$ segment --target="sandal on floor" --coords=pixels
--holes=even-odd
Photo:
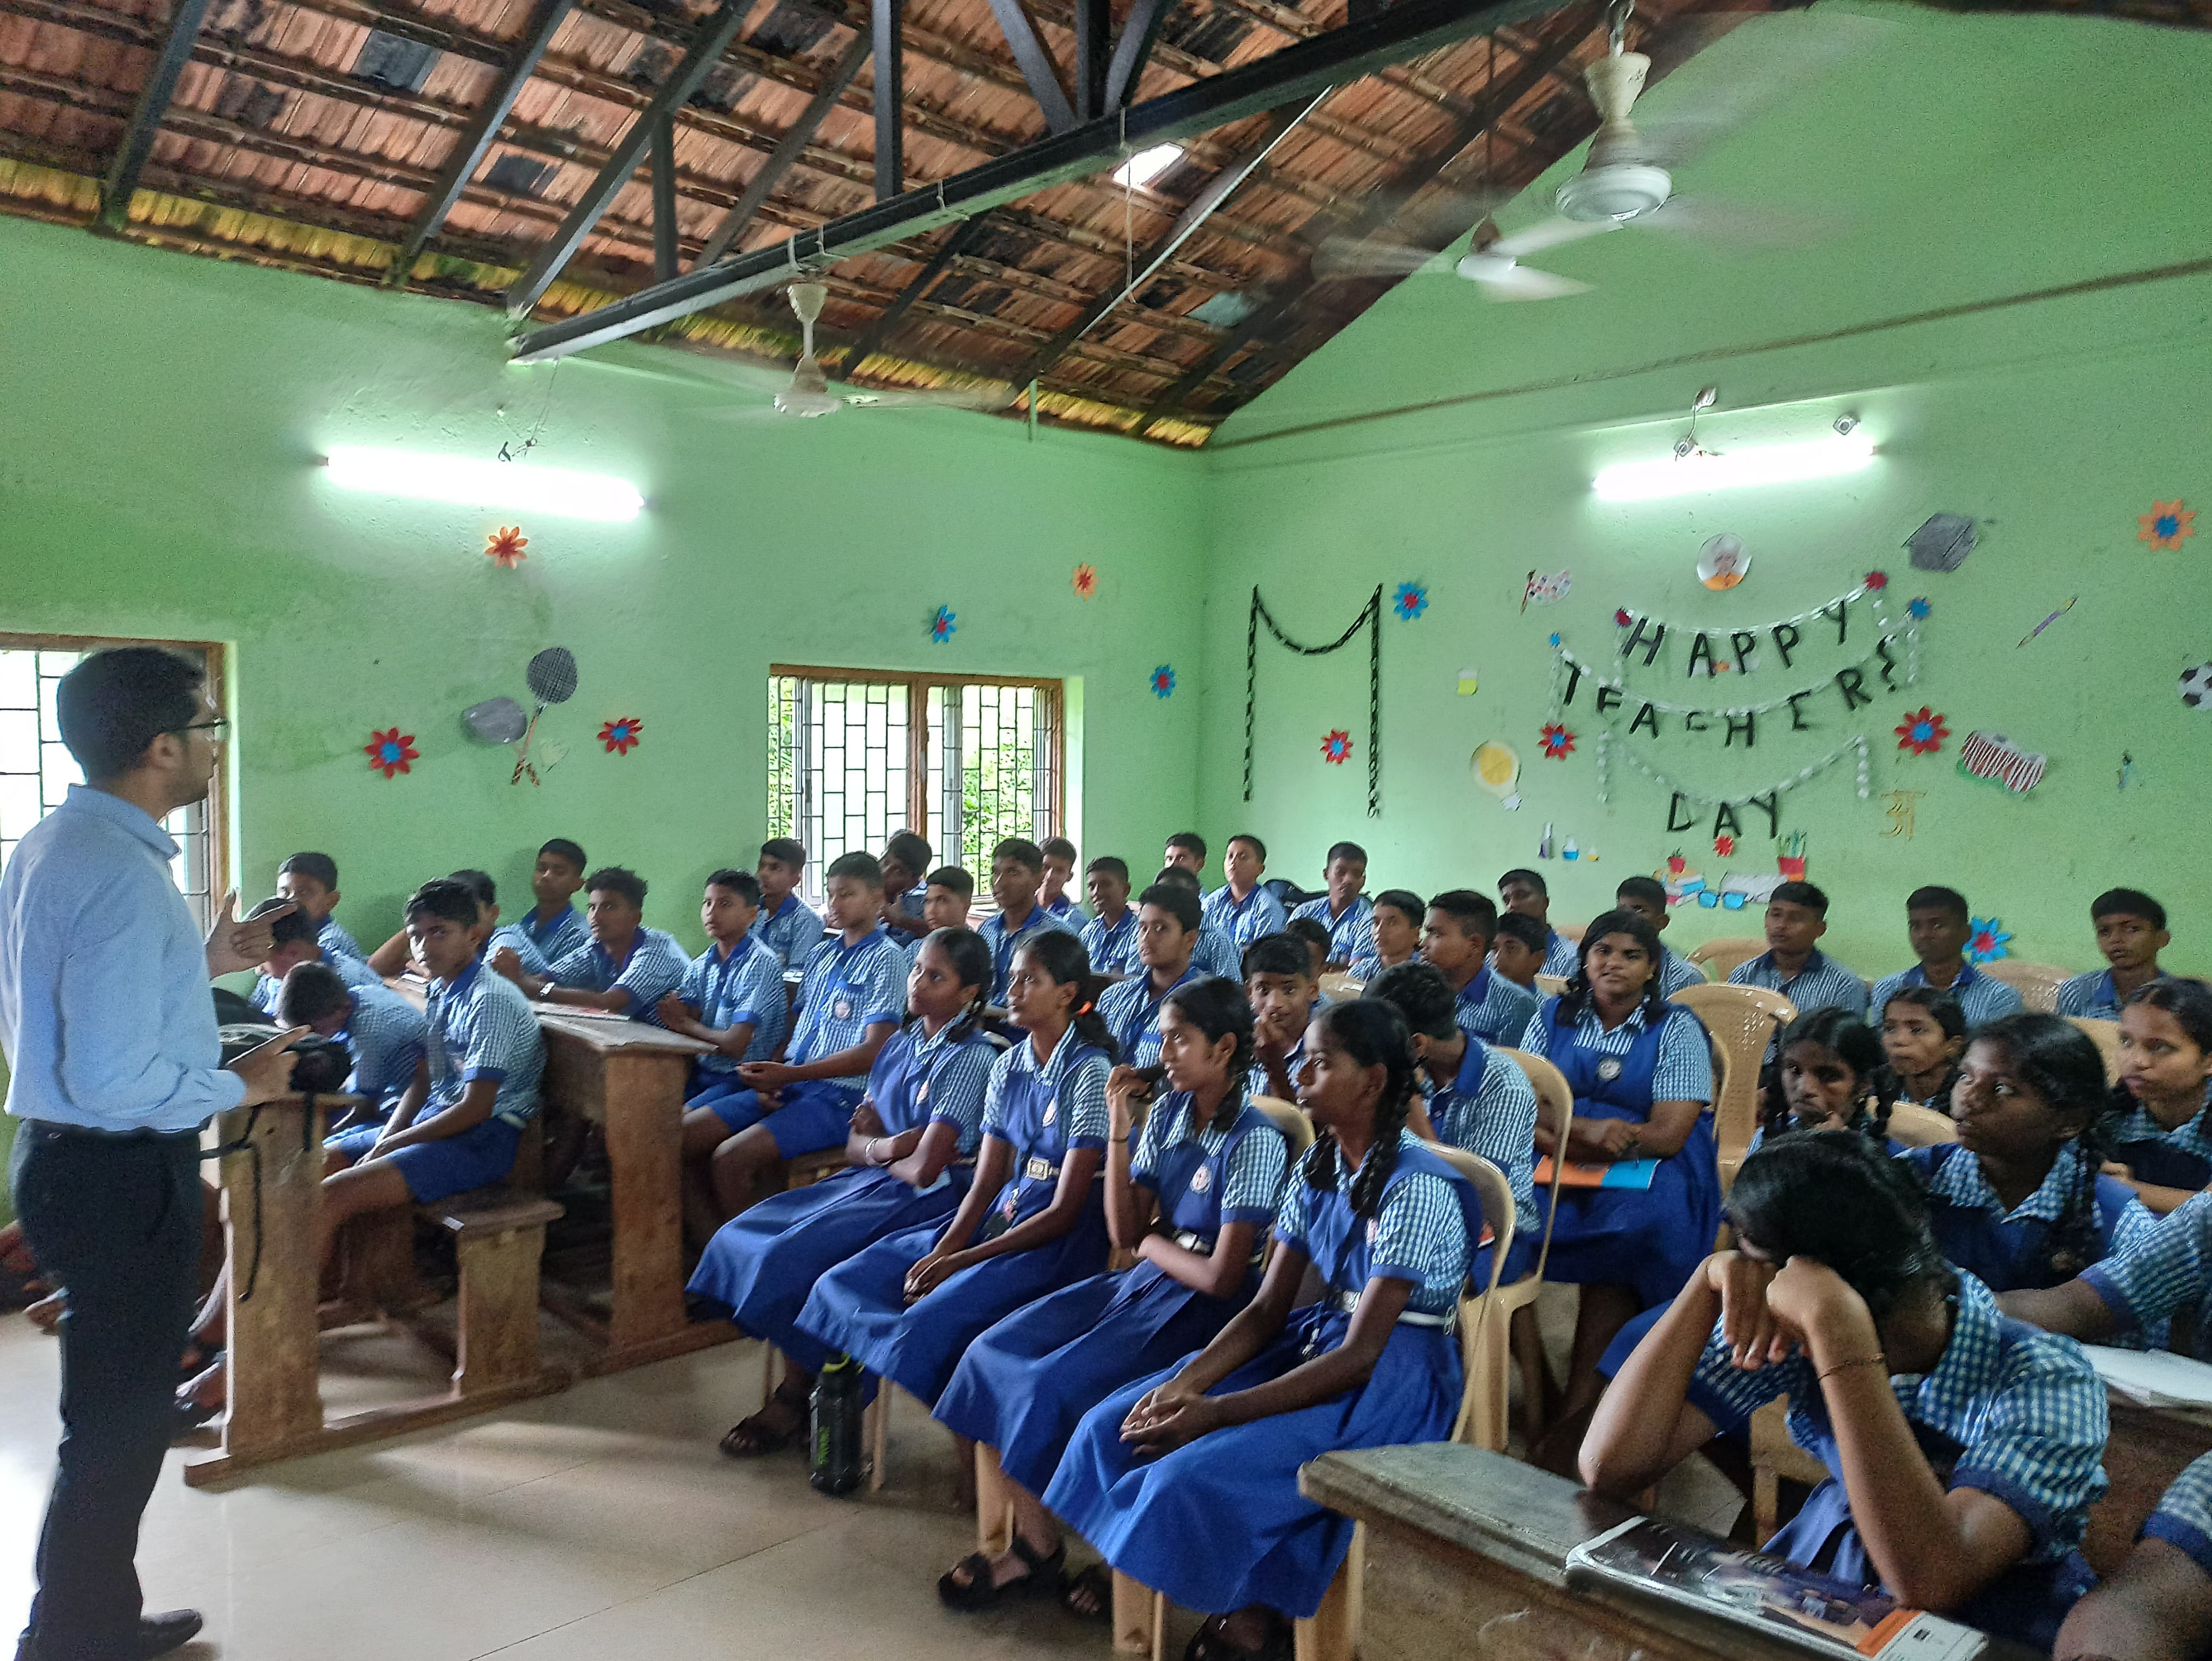
[[[937,1586],[941,1599],[948,1607],[968,1613],[990,1608],[1003,1601],[1046,1587],[1059,1587],[1066,1554],[1065,1542],[1048,1556],[1041,1555],[1017,1533],[1011,1542],[1012,1552],[1027,1568],[1028,1573],[1002,1584],[995,1584],[990,1558],[981,1553],[972,1554],[940,1578]],[[964,1584],[954,1577],[963,1569],[969,1577]]]
[[[173,1405],[169,1439],[173,1442],[192,1435],[203,1429],[224,1411],[225,1402],[220,1400],[204,1404],[187,1399],[179,1399]]]
[[[1110,1623],[1113,1615],[1112,1573],[1103,1562],[1091,1564],[1074,1575],[1063,1577],[1060,1598],[1064,1610],[1079,1620]],[[1080,1608],[1073,1601],[1079,1596],[1087,1597],[1094,1607]]]
[[[779,1431],[763,1422],[763,1414],[756,1414],[738,1421],[720,1439],[718,1449],[726,1457],[739,1460],[767,1457],[783,1451],[805,1433],[805,1421],[787,1430]]]

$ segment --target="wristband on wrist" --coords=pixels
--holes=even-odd
[[[1837,1373],[1862,1367],[1873,1366],[1887,1370],[1886,1357],[1878,1352],[1870,1355],[1857,1357],[1838,1362],[1818,1372],[1816,1378],[1818,1381],[1824,1381]]]

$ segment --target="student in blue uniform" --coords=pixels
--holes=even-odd
[[[810,1392],[828,1352],[798,1325],[799,1312],[819,1278],[879,1240],[943,1225],[965,1197],[981,1134],[985,1090],[999,1051],[980,1026],[990,980],[990,953],[979,935],[963,928],[936,930],[922,940],[909,981],[908,1017],[878,1052],[848,1129],[847,1171],[809,1186],[770,1196],[715,1232],[688,1285],[690,1295],[726,1307],[733,1323],[783,1352],[787,1366],[770,1402],[726,1433],[720,1446],[729,1457],[746,1457],[779,1451],[805,1427]]]
[[[1370,919],[1370,947],[1349,963],[1346,974],[1364,985],[1385,970],[1413,960],[1419,955],[1426,904],[1420,896],[1405,889],[1386,890],[1374,897]]]
[[[2166,910],[2157,900],[2136,889],[2116,888],[2100,894],[2092,904],[2091,913],[2098,948],[2109,967],[2074,977],[2063,983],[2057,995],[2056,1013],[2070,1017],[2116,1019],[2130,994],[2165,977],[2158,960],[2160,952],[2171,943]]]
[[[519,925],[501,925],[495,882],[486,871],[465,867],[448,873],[447,879],[461,883],[475,894],[479,903],[481,922],[487,933],[482,954],[487,957],[502,947],[513,949],[523,970],[539,977],[550,975],[550,966],[526,928]],[[404,926],[368,955],[367,964],[381,978],[412,973],[427,979],[414,959],[410,936]]]
[[[1297,1074],[1303,1060],[1304,1036],[1317,1003],[1317,989],[1307,946],[1288,932],[1262,937],[1246,948],[1243,961],[1244,993],[1254,1014],[1252,1057],[1246,1087],[1251,1094],[1287,1101],[1295,1099]]]
[[[2172,1212],[2212,1183],[2212,988],[2197,980],[2168,977],[2136,989],[2120,1013],[2120,1078],[2100,1132],[2109,1171],[2125,1179],[2150,1212],[2161,1215]]]
[[[1902,1151],[1887,1133],[1894,1098],[1884,1092],[1882,1044],[1869,1027],[1846,1012],[1829,1007],[1800,1017],[1784,1029],[1776,1043],[1778,1062],[1764,1091],[1759,1121],[1750,1146],[1755,1149],[1767,1139],[1793,1131],[1823,1129],[1855,1130],[1894,1154]]]
[[[1486,964],[1493,976],[1520,988],[1534,1002],[1542,996],[1535,978],[1543,970],[1551,932],[1547,925],[1521,913],[1507,912],[1497,916]]]
[[[642,924],[642,906],[648,889],[645,880],[624,867],[611,867],[594,871],[586,880],[589,943],[550,964],[545,975],[532,975],[511,946],[493,951],[489,964],[533,999],[623,1015],[648,1025],[660,1025],[659,1006],[663,997],[682,983],[689,961],[673,936]]]
[[[1291,912],[1291,919],[1311,918],[1328,931],[1329,943],[1326,963],[1339,970],[1374,952],[1374,904],[1364,893],[1369,858],[1364,848],[1352,842],[1340,842],[1329,848],[1323,869],[1325,894],[1300,904]]]
[[[1075,935],[1076,930],[1046,911],[1037,902],[1042,879],[1043,855],[1036,844],[1025,839],[1011,837],[1001,840],[993,849],[989,885],[998,912],[984,920],[979,931],[993,951],[994,965],[993,1003],[1003,1007],[1014,960],[1022,945],[1039,933],[1057,930]]]
[[[1061,837],[1048,837],[1037,844],[1042,858],[1042,876],[1036,898],[1039,908],[1073,930],[1079,930],[1086,921],[1079,905],[1067,891],[1073,879],[1079,853],[1072,841]]]
[[[1577,960],[1577,944],[1548,925],[1548,887],[1541,873],[1528,868],[1515,868],[1502,874],[1497,884],[1498,904],[1502,910],[1529,916],[1547,928],[1545,964],[1540,972],[1566,977],[1574,974]]]
[[[1615,897],[1616,907],[1641,916],[1662,939],[1662,958],[1659,981],[1662,995],[1668,997],[1686,987],[1708,983],[1702,970],[1663,945],[1664,934],[1672,919],[1665,888],[1657,879],[1646,876],[1631,876],[1619,883]]]
[[[1297,1469],[1326,1451],[1442,1439],[1449,1435],[1462,1399],[1462,1362],[1451,1327],[1483,1220],[1474,1188],[1405,1129],[1415,1092],[1415,1066],[1405,1025],[1391,1006],[1364,998],[1324,1010],[1310,1028],[1298,1097],[1318,1130],[1315,1146],[1290,1179],[1274,1225],[1275,1244],[1260,1293],[1201,1352],[1109,1396],[1085,1416],[1043,1496],[1045,1506],[1097,1548],[1111,1567],[1209,1617],[1190,1653],[1212,1660],[1289,1654],[1288,1621],[1314,1614],[1351,1543],[1353,1523],[1298,1494]],[[1310,1265],[1327,1288],[1319,1300],[1294,1308]]]
[[[1763,926],[1768,950],[1741,964],[1728,977],[1729,983],[1761,987],[1789,996],[1800,1015],[1820,1007],[1837,1007],[1864,1019],[1869,1007],[1869,989],[1858,975],[1819,952],[1816,942],[1826,933],[1828,899],[1825,892],[1811,883],[1792,880],[1777,885],[1765,909]]]
[[[1281,935],[1299,942],[1308,952],[1310,977],[1317,984],[1328,960],[1330,940],[1328,928],[1321,922],[1310,917],[1292,917],[1284,926]]]
[[[531,884],[534,904],[519,924],[538,953],[549,964],[587,944],[588,932],[584,918],[573,908],[574,896],[583,891],[587,863],[585,849],[574,841],[556,837],[542,844],[534,861]]]
[[[357,954],[350,956],[329,951],[320,942],[322,927],[311,914],[294,903],[292,909],[270,918],[270,953],[258,966],[258,976],[248,999],[256,1008],[273,1018],[283,980],[292,969],[306,963],[326,965],[350,987],[374,987],[383,990],[381,977]],[[282,898],[273,898],[256,906],[249,917],[267,917],[287,904]]]
[[[881,920],[888,934],[900,945],[912,945],[931,931],[923,922],[927,874],[934,852],[927,840],[913,831],[902,830],[890,837],[878,862],[884,877],[884,904]]]
[[[1408,1126],[1417,1136],[1460,1148],[1487,1159],[1505,1175],[1516,1202],[1516,1231],[1500,1283],[1516,1282],[1532,1269],[1542,1246],[1542,1219],[1533,1181],[1537,1098],[1528,1076],[1510,1057],[1465,1033],[1455,1022],[1452,989],[1433,965],[1416,961],[1386,970],[1363,994],[1393,1005],[1407,1022],[1427,1095],[1409,1106]],[[1488,1261],[1479,1253],[1474,1284],[1488,1284]]]
[[[1868,1002],[1874,1019],[1879,1021],[1888,998],[1904,986],[1924,986],[1948,991],[1960,1004],[1971,1031],[2025,1008],[2018,989],[1985,973],[1966,960],[1964,952],[1972,935],[1969,903],[1958,890],[1932,885],[1916,889],[1906,897],[1908,940],[1917,961],[1913,966],[1876,983]]]
[[[328,963],[300,964],[285,977],[277,1001],[276,1018],[286,1026],[304,1026],[323,1037],[347,1043],[354,1068],[343,1088],[349,1093],[370,1097],[379,1104],[372,1116],[380,1122],[395,1099],[409,1087],[427,1063],[427,1019],[423,1012],[384,986],[350,986]]]
[[[1803,1567],[1882,1590],[1898,1600],[2045,1649],[2068,1608],[2094,1579],[2077,1551],[2092,1505],[2105,1493],[2106,1390],[2081,1350],[2002,1317],[1989,1288],[1945,1261],[1930,1232],[1915,1173],[1854,1133],[1815,1132],[1779,1138],[1746,1159],[1729,1198],[1738,1249],[1707,1256],[1628,1361],[1600,1405],[1579,1460],[1583,1478],[1602,1494],[1625,1499],[1644,1490],[1718,1433],[1744,1427],[1755,1409],[1786,1393],[1792,1439],[1820,1457],[1832,1475],[1764,1549]]]
[[[1200,923],[1191,956],[1192,963],[1200,973],[1236,980],[1241,976],[1241,947],[1224,931],[1205,920],[1204,900],[1198,875],[1187,866],[1170,864],[1161,868],[1152,886],[1170,885],[1184,890],[1200,908]]]
[[[1136,908],[1137,972],[1103,990],[1098,996],[1098,1017],[1114,1037],[1119,1056],[1132,1066],[1145,1067],[1158,1062],[1160,1044],[1159,1018],[1165,998],[1179,986],[1206,976],[1193,964],[1192,952],[1198,939],[1200,905],[1196,897],[1180,885],[1163,882],[1146,890]]]
[[[1879,1026],[1886,1059],[1884,1085],[1897,1101],[1951,1116],[1952,1098],[1966,1044],[1966,1019],[1963,1010],[1948,993],[1928,987],[1904,987],[1891,995],[1884,1007]]]
[[[1014,1546],[996,1559],[974,1554],[939,1580],[943,1601],[963,1610],[988,1607],[1017,1589],[1053,1586],[1064,1549],[1060,1530],[1040,1500],[1079,1422],[1106,1395],[1204,1348],[1257,1290],[1260,1247],[1279,1199],[1287,1163],[1286,1143],[1272,1122],[1247,1099],[1242,1080],[1249,1062],[1254,1013],[1236,983],[1215,977],[1183,985],[1170,995],[1163,1011],[1162,1079],[1133,1152],[1131,1135],[1139,1099],[1155,1086],[1142,1072],[1123,1064],[1109,1076],[1105,1210],[1113,1244],[1138,1256],[1133,1269],[1086,1278],[1007,1316],[973,1342],[938,1403],[935,1415],[965,1441],[994,1447],[1014,1492]],[[1104,1573],[1094,1568],[1066,1589],[1071,1609],[1089,1616],[1106,1614],[1111,1598]]]
[[[1083,925],[1080,937],[1095,974],[1109,980],[1119,979],[1136,972],[1139,965],[1137,946],[1138,917],[1129,903],[1131,888],[1127,863],[1116,856],[1106,855],[1092,859],[1085,871],[1085,886],[1093,916]]]
[[[1428,901],[1419,955],[1441,972],[1455,994],[1455,1020],[1469,1037],[1488,1044],[1515,1045],[1539,1006],[1537,994],[1504,977],[1486,962],[1487,949],[1497,926],[1497,909],[1487,897],[1473,891],[1459,890],[1440,893]]]
[[[1206,923],[1226,936],[1239,952],[1261,936],[1281,931],[1288,915],[1273,892],[1262,885],[1267,859],[1264,843],[1255,836],[1240,833],[1228,840],[1224,857],[1224,884],[1203,897],[1203,912]]]
[[[2164,1493],[2124,1565],[2075,1603],[2059,1630],[2052,1652],[2055,1661],[2199,1661],[2212,1651],[2212,1454],[2190,1464]]]
[[[923,904],[923,916],[932,932],[939,928],[968,928],[975,891],[975,881],[969,872],[957,866],[942,866],[931,872],[927,879]]]
[[[1714,1097],[1709,1038],[1695,1015],[1661,997],[1656,979],[1661,949],[1656,933],[1636,914],[1614,910],[1593,920],[1581,944],[1579,964],[1564,994],[1544,1001],[1517,1047],[1553,1062],[1576,1097],[1570,1147],[1555,1150],[1542,1128],[1536,1132],[1538,1152],[1583,1164],[1656,1160],[1650,1184],[1644,1188],[1565,1188],[1559,1200],[1546,1278],[1581,1286],[1577,1328],[1559,1417],[1573,1424],[1603,1388],[1598,1364],[1616,1335],[1636,1314],[1673,1296],[1711,1250],[1721,1220],[1719,1180],[1709,1105]],[[1571,1469],[1573,1449],[1552,1437],[1537,1449],[1538,1462],[1554,1470]]]
[[[825,873],[827,912],[838,934],[816,946],[805,966],[787,1060],[740,1060],[733,1092],[705,1092],[686,1112],[685,1143],[691,1149],[713,1141],[707,1165],[714,1200],[722,1220],[738,1214],[757,1200],[768,1175],[794,1157],[843,1145],[871,1067],[906,1012],[907,958],[878,925],[882,897],[880,868],[872,855],[854,851],[833,861]]]
[[[315,937],[326,954],[361,960],[366,956],[354,938],[331,915],[341,898],[337,865],[329,855],[315,852],[301,852],[289,856],[279,866],[276,884],[276,893],[313,919],[316,925]]]
[[[1208,853],[1208,845],[1204,837],[1194,831],[1184,831],[1170,836],[1164,843],[1162,866],[1185,869],[1201,882]]]
[[[761,910],[752,932],[778,958],[787,970],[803,970],[826,933],[823,919],[802,902],[798,894],[807,857],[804,846],[790,837],[771,837],[762,844],[755,873],[762,891]]]
[[[975,1180],[949,1223],[916,1227],[875,1244],[818,1280],[797,1323],[828,1351],[848,1354],[877,1378],[888,1378],[933,1409],[969,1345],[996,1322],[1036,1299],[1103,1270],[1109,1246],[1099,1175],[1109,1130],[1105,1084],[1114,1056],[1112,1040],[1091,1007],[1092,979],[1079,939],[1062,929],[1040,929],[1017,949],[1006,1004],[1024,1038],[998,1060],[986,1094],[982,1141]]]

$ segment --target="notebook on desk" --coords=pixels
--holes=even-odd
[[[1560,1182],[1563,1187],[1625,1189],[1648,1189],[1652,1184],[1659,1162],[1654,1159],[1611,1162],[1569,1162]],[[1540,1188],[1552,1184],[1554,1163],[1551,1155],[1541,1156],[1534,1171],[1534,1182]]]

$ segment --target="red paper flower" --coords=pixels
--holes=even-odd
[[[1576,748],[1576,735],[1562,724],[1547,723],[1540,730],[1540,749],[1547,758],[1563,759]]]
[[[1713,849],[1716,855],[1723,858],[1733,857],[1736,850],[1736,840],[1732,835],[1723,834],[1715,837]]]
[[[1918,755],[1940,751],[1949,732],[1945,717],[1924,706],[1917,711],[1911,714],[1893,729],[1899,739],[1898,748]]]
[[[402,734],[396,726],[390,730],[373,730],[371,741],[364,747],[372,770],[380,770],[388,781],[396,775],[410,772],[410,762],[419,757],[413,734]]]
[[[1093,597],[1097,590],[1097,577],[1095,567],[1089,563],[1080,563],[1074,569],[1072,579],[1072,586],[1079,598],[1087,600]]]
[[[1352,752],[1352,744],[1350,734],[1343,729],[1334,729],[1328,733],[1320,746],[1325,763],[1334,765],[1343,765]]]
[[[2149,545],[2155,551],[2179,551],[2181,541],[2194,535],[2193,524],[2196,511],[2186,509],[2180,499],[2167,502],[2154,502],[2152,512],[2139,516],[2138,540]]]
[[[598,735],[607,751],[623,756],[641,742],[642,720],[634,717],[624,717],[604,723]]]
[[[1863,581],[1867,590],[1877,592],[1886,587],[1888,579],[1885,572],[1879,570],[1868,572]]]
[[[1625,628],[1631,626],[1633,620],[1630,612],[1625,608],[1617,608],[1614,616],[1614,621],[1618,626]]]
[[[526,557],[523,551],[529,539],[521,533],[520,527],[501,527],[487,537],[485,554],[503,569],[515,569]]]

